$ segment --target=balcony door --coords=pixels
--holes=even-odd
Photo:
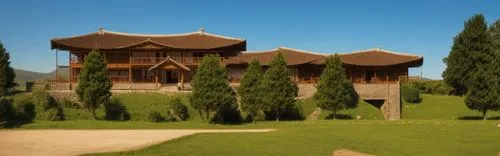
[[[364,78],[365,82],[369,83],[372,82],[372,78],[374,77],[374,72],[375,74],[374,70],[366,70],[364,76]]]

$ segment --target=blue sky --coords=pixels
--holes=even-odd
[[[15,0],[2,2],[0,13],[0,39],[12,56],[11,62],[14,67],[33,71],[48,72],[55,69],[55,51],[50,50],[50,39],[56,37],[64,37],[94,32],[100,27],[113,31],[140,33],[182,33],[195,31],[202,27],[208,32],[222,35],[247,39],[247,50],[265,50],[282,46],[324,53],[347,52],[379,47],[389,50],[420,55],[424,55],[424,64],[421,68],[424,77],[440,79],[445,66],[442,62],[442,58],[448,55],[454,36],[463,29],[464,20],[477,13],[483,13],[490,24],[500,17],[500,1],[492,0],[449,0],[445,1],[431,0],[407,1],[396,0],[384,1],[361,0],[343,1],[273,1],[269,0],[225,1],[191,1],[187,0],[171,1],[117,1],[109,2],[88,0],[84,1],[31,1]],[[60,60],[67,64],[67,54],[60,54]],[[413,74],[420,73],[420,69],[411,70]]]

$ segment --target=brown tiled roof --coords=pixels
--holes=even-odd
[[[315,53],[301,50],[283,47],[281,47],[276,49],[265,51],[254,52],[250,51],[244,51],[239,55],[235,57],[231,57],[225,60],[225,64],[247,64],[251,62],[254,58],[258,60],[263,66],[269,65],[270,61],[272,60],[274,56],[281,52],[287,61],[288,65],[295,65],[309,63],[324,59],[326,55],[324,54]]]
[[[114,32],[101,29],[96,32],[78,36],[62,38],[55,38],[51,40],[51,48],[54,49],[64,50],[79,49],[99,49],[104,50],[134,48],[160,48],[183,49],[217,50],[215,49],[230,47],[234,47],[238,50],[242,51],[246,50],[246,41],[242,39],[228,37],[207,33],[202,30],[190,33],[181,34],[163,35],[141,34],[137,34]]]
[[[370,49],[361,51],[343,54],[340,54],[342,62],[349,65],[366,66],[386,66],[404,64],[408,64],[409,67],[417,67],[422,65],[423,61],[423,57],[414,55],[400,53],[379,49]],[[268,65],[271,60],[278,52],[282,52],[289,65],[294,65],[310,63],[311,64],[324,64],[324,58],[328,56],[327,54],[322,54],[306,51],[299,50],[290,48],[281,47],[273,50],[258,52],[243,52],[239,55],[225,60],[225,64],[247,64],[255,58],[263,65]]]
[[[341,59],[344,64],[363,66],[385,66],[403,64],[407,64],[411,67],[420,67],[423,63],[423,57],[421,56],[414,55],[402,53],[394,52],[377,48],[373,48],[375,49],[371,49],[349,53],[341,54]]]

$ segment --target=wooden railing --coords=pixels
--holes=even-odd
[[[129,77],[127,76],[108,76],[110,80],[114,83],[129,82]],[[76,83],[78,80],[78,76],[72,76],[71,78],[71,82]]]

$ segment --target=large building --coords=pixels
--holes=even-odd
[[[70,90],[75,87],[79,73],[81,72],[86,55],[93,50],[97,50],[103,54],[108,67],[110,79],[114,82],[113,89],[160,89],[166,87],[173,87],[177,89],[189,89],[189,83],[196,72],[199,62],[205,55],[216,54],[220,57],[221,62],[228,70],[228,81],[235,83],[239,82],[247,66],[253,59],[257,59],[265,70],[273,57],[279,53],[283,54],[290,70],[290,78],[299,84],[313,84],[317,82],[324,67],[324,58],[331,54],[324,54],[283,47],[265,51],[246,51],[247,40],[229,37],[207,33],[203,30],[190,33],[161,35],[155,34],[137,34],[114,32],[100,29],[96,32],[72,37],[57,38],[51,39],[51,48],[57,51],[69,51],[69,77],[64,82]],[[357,91],[364,100],[383,100],[390,103],[391,95],[398,99],[392,103],[399,103],[399,81],[408,78],[408,68],[417,67],[423,65],[423,57],[419,56],[388,51],[377,48],[355,52],[340,54],[343,63],[348,77],[355,85]],[[400,106],[390,108],[387,104],[380,109],[388,111],[396,111]],[[396,88],[397,92],[391,93],[391,88]],[[399,118],[399,109],[396,116],[391,118]],[[60,77],[56,76],[57,81],[62,82]]]
[[[69,82],[75,83],[83,65],[86,55],[93,50],[97,50],[103,53],[109,70],[109,76],[115,84],[153,84],[156,88],[162,85],[177,84],[182,89],[192,78],[202,57],[209,54],[215,54],[219,55],[223,64],[227,67],[229,74],[228,80],[234,83],[239,82],[247,65],[251,60],[256,59],[266,68],[271,59],[278,53],[282,53],[287,61],[291,72],[290,78],[299,83],[316,83],[324,66],[324,58],[329,54],[324,54],[283,47],[266,51],[246,51],[246,40],[207,33],[202,30],[190,33],[165,35],[137,34],[114,32],[101,29],[96,32],[77,36],[61,38],[55,38],[51,40],[51,48],[69,52]],[[370,49],[349,53],[341,54],[341,59],[344,64],[348,78],[354,83],[393,83],[408,76],[408,68],[421,66],[423,62],[423,57],[414,55],[393,52],[380,49]],[[129,89],[135,89],[130,87],[123,87]]]

